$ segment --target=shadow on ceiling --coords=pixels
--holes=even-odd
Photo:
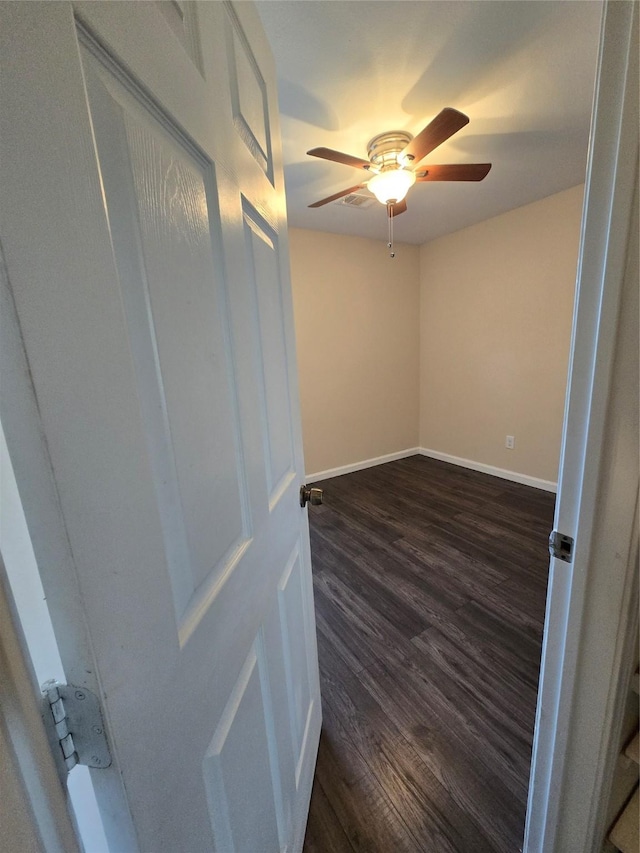
[[[524,1],[517,3],[495,3],[487,2],[466,4],[466,15],[458,23],[450,38],[440,49],[402,101],[402,107],[410,116],[424,115],[426,101],[425,96],[432,100],[432,93],[437,93],[439,105],[451,105],[475,99],[495,91],[497,72],[510,59],[536,40],[541,33],[553,25],[554,4]]]
[[[301,85],[292,81],[281,78],[278,82],[279,98],[279,108],[281,113],[296,120],[327,130],[334,131],[340,129],[340,122],[336,113],[329,105],[312,94]]]

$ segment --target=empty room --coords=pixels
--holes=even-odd
[[[638,3],[423,0],[169,0],[0,2],[0,837],[8,853],[579,853],[636,853],[638,841]]]

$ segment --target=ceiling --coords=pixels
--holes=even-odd
[[[291,226],[386,240],[386,211],[379,202],[359,209],[335,203],[311,210],[307,205],[366,179],[366,172],[305,155],[310,148],[324,146],[367,159],[367,141],[385,130],[406,130],[415,135],[446,105],[468,114],[470,123],[424,159],[423,164],[491,162],[494,167],[482,183],[424,183],[415,185],[408,193],[408,211],[395,220],[395,239],[420,244],[580,183],[584,180],[601,11],[600,0],[374,0],[258,0],[257,6],[276,59],[289,222]]]

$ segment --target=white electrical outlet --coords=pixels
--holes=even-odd
[[[515,444],[515,440],[514,436],[507,435],[506,437],[505,446],[508,449],[514,449]]]

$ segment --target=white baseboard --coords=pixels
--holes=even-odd
[[[306,475],[305,479],[307,483],[328,479],[361,470],[379,465],[388,462],[420,454],[422,448],[416,447],[388,454],[374,458],[364,460],[354,463]]]
[[[493,466],[426,448],[418,448],[416,452],[422,455],[439,460],[465,468],[492,475],[497,477],[554,493],[557,492],[557,482],[546,480]]]
[[[422,455],[465,468],[488,474],[499,478],[555,493],[557,492],[557,482],[546,480],[517,472],[493,466],[426,448],[415,447],[401,451],[306,475],[306,482],[309,483],[328,479],[372,467],[388,462],[416,455]]]

